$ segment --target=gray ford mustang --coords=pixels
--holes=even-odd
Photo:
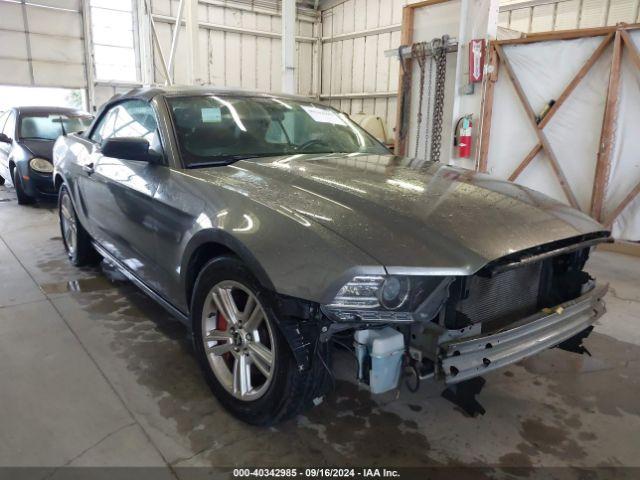
[[[358,367],[353,374],[375,394],[408,385],[415,389],[427,377],[453,388],[493,370],[555,346],[580,352],[581,342],[604,311],[602,299],[608,286],[597,285],[584,269],[592,246],[610,240],[610,233],[583,213],[521,186],[443,164],[396,157],[341,112],[304,98],[216,89],[145,89],[134,90],[106,103],[87,132],[60,137],[54,147],[54,182],[59,191],[59,212],[64,245],[71,261],[78,266],[103,257],[118,266],[131,280],[188,326],[205,377],[218,400],[239,419],[262,426],[284,420],[318,401],[332,383],[331,353],[338,345],[356,355]]]

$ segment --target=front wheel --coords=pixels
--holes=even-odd
[[[71,263],[76,266],[82,266],[94,263],[98,260],[99,256],[93,247],[90,237],[79,221],[73,205],[70,194],[66,186],[64,184],[60,189],[58,201],[60,226],[64,246]]]
[[[33,203],[34,199],[25,192],[21,177],[16,166],[13,170],[13,181],[16,193],[17,199],[19,205],[28,205]]]
[[[296,414],[309,403],[309,395],[314,389],[314,373],[301,371],[295,361],[288,344],[277,325],[271,295],[259,284],[245,265],[235,257],[220,257],[209,262],[200,273],[197,280],[192,304],[195,350],[207,381],[214,394],[227,410],[241,420],[254,425],[270,425],[284,420]]]

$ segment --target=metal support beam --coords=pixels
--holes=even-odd
[[[198,0],[184,0],[186,4],[186,11],[185,15],[187,40],[188,62],[187,83],[191,85],[201,84],[200,71],[200,52],[199,33],[198,10]]]
[[[145,2],[146,10],[149,18],[153,39],[159,55],[159,59],[167,85],[171,85],[172,81],[168,68],[166,61],[157,32],[154,17],[150,3],[150,0],[144,0]]]
[[[282,0],[282,92],[286,93],[295,94],[296,90],[295,80],[296,56],[296,0]]]
[[[175,82],[175,55],[179,38],[179,35],[181,31],[181,22],[183,14],[185,4],[189,0],[180,0],[178,10],[176,24],[174,24],[174,28],[173,35],[169,57],[168,68],[171,76],[172,82]]]
[[[82,0],[81,8],[83,24],[83,41],[85,53],[85,74],[87,90],[87,97],[88,111],[93,112],[96,106],[95,103],[95,78],[94,63],[93,46],[91,30],[90,0]]]

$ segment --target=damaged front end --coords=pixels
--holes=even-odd
[[[609,241],[609,236],[603,233],[558,242],[513,254],[490,263],[472,276],[357,276],[342,287],[331,303],[320,307],[328,324],[320,339],[326,342],[338,331],[354,331],[354,344],[358,361],[358,379],[369,387],[373,393],[381,393],[398,387],[400,377],[409,376],[407,382],[411,389],[417,389],[422,379],[434,378],[450,386],[470,380],[555,346],[577,352],[585,351],[580,341],[589,334],[595,321],[606,311],[603,300],[608,285],[598,285],[584,270],[591,248],[598,243]]]

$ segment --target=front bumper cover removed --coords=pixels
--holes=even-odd
[[[509,326],[508,330],[447,342],[440,345],[439,361],[444,381],[449,385],[476,377],[488,372],[508,365],[555,346],[587,329],[601,316],[605,313],[605,305],[602,299],[608,290],[608,285],[601,285],[594,288],[584,295],[551,309],[546,309]]]

